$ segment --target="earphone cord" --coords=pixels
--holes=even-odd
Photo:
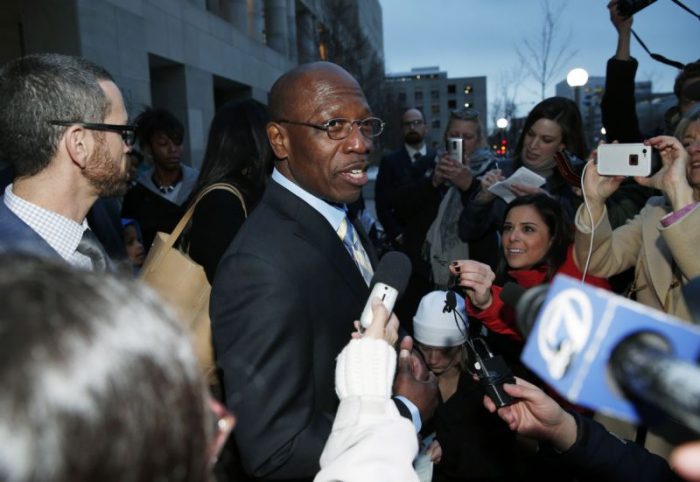
[[[584,205],[588,214],[590,222],[591,229],[588,252],[585,265],[582,271],[582,275],[581,282],[584,283],[589,266],[592,254],[593,242],[595,230],[595,226],[591,210],[587,200],[586,193],[584,187],[584,182],[586,171],[590,163],[586,163],[583,169],[581,176],[581,188],[583,197]]]

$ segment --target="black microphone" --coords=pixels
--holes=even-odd
[[[396,302],[402,295],[406,288],[412,271],[412,266],[409,258],[403,253],[396,251],[392,251],[385,254],[381,259],[376,269],[370,285],[371,291],[360,318],[361,326],[365,328],[369,327],[372,321],[373,316],[372,311],[372,300],[375,296],[380,299],[389,313],[392,312]]]
[[[500,296],[501,300],[508,306],[514,309],[516,314],[516,321],[523,337],[527,339],[533,327],[547,294],[549,286],[548,284],[539,285],[529,289],[525,288],[518,284],[513,282],[507,282],[503,287]]]

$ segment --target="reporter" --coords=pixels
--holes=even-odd
[[[544,444],[541,448],[549,447],[553,450],[548,457],[564,463],[571,467],[579,477],[590,477],[597,481],[636,482],[660,482],[681,480],[672,471],[664,459],[647,451],[633,442],[621,440],[595,421],[579,414],[566,412],[551,398],[540,389],[520,378],[516,378],[516,384],[504,384],[503,389],[510,395],[518,399],[515,404],[498,409],[492,400],[485,396],[483,402],[489,412],[496,412],[508,425],[510,429],[524,436],[536,439]]]
[[[636,268],[631,293],[637,301],[685,320],[692,321],[680,289],[688,280],[700,275],[700,259],[696,254],[696,248],[700,243],[700,211],[697,207],[700,200],[700,115],[696,114],[680,122],[675,138],[660,136],[649,139],[646,144],[660,151],[663,167],[650,178],[634,178],[637,183],[661,190],[664,196],[650,198],[643,210],[628,223],[613,230],[609,221],[605,202],[618,188],[623,178],[602,176],[597,173],[594,161],[589,162],[584,181],[584,188],[594,223],[583,205],[578,209],[575,220],[575,260],[578,268],[585,269],[592,240],[588,271],[595,276],[611,276],[632,267]]]
[[[559,203],[543,193],[516,198],[506,208],[502,234],[502,249],[496,274],[488,265],[470,260],[456,260],[450,266],[450,270],[457,278],[457,284],[466,290],[469,317],[482,323],[493,332],[507,337],[520,343],[524,339],[516,325],[514,310],[504,304],[500,298],[501,286],[510,280],[526,288],[548,283],[558,272],[581,279],[581,273],[574,263],[572,249],[572,228]],[[585,279],[589,284],[609,289],[607,280],[590,276]]]

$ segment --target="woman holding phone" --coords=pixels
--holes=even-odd
[[[461,240],[458,234],[458,223],[463,207],[461,197],[471,188],[477,177],[498,166],[495,157],[486,146],[486,140],[482,123],[478,111],[470,108],[451,112],[447,127],[444,134],[444,140],[447,150],[438,158],[435,169],[435,176],[448,183],[450,187],[442,199],[436,218],[427,232],[424,255],[431,266],[432,279],[434,287],[445,290],[450,283],[449,262],[454,259],[463,259],[470,257],[486,263],[495,262],[493,248],[496,238],[469,244]]]
[[[662,168],[651,177],[634,179],[640,184],[661,190],[664,195],[650,198],[640,213],[628,223],[613,230],[606,207],[606,201],[618,189],[623,178],[598,175],[594,162],[590,161],[585,174],[584,187],[590,214],[584,205],[576,212],[575,257],[578,266],[596,276],[611,276],[634,266],[634,280],[629,294],[641,303],[692,322],[691,316],[682,296],[682,287],[688,281],[700,275],[700,259],[697,255],[697,247],[700,243],[700,210],[697,205],[700,200],[700,109],[681,121],[676,131],[676,137],[660,136],[648,140],[644,143],[660,152]]]

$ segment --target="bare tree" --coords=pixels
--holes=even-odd
[[[524,39],[521,47],[516,47],[519,58],[528,73],[539,85],[541,98],[544,99],[546,88],[553,79],[576,53],[570,46],[571,32],[561,42],[559,25],[560,18],[568,2],[562,3],[556,11],[552,9],[549,0],[542,0],[541,4],[542,12],[542,26],[538,37],[532,41]]]
[[[520,65],[500,73],[496,89],[496,96],[489,109],[491,116],[491,122],[495,125],[497,119],[502,118],[510,119],[514,118],[517,114],[518,105],[516,101],[520,84],[519,80],[521,76],[522,66]]]

